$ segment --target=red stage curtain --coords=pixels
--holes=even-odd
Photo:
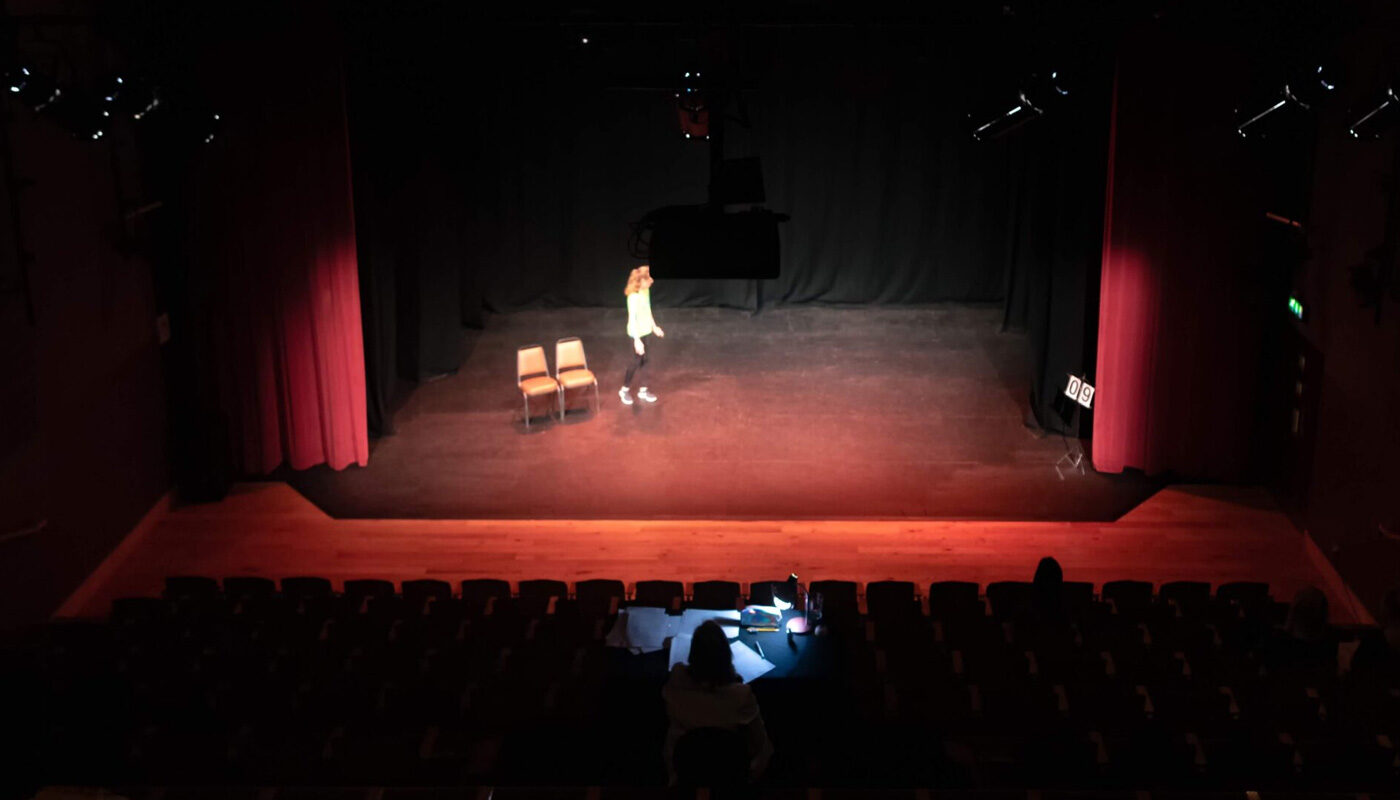
[[[289,34],[260,42],[256,53],[242,53],[217,67],[226,127],[212,146],[201,181],[200,241],[221,288],[216,336],[225,408],[236,459],[246,472],[269,472],[285,461],[298,470],[324,463],[336,469],[368,462],[365,372],[347,131],[339,53],[331,43]]]
[[[1244,89],[1228,76],[1239,74],[1229,56],[1160,30],[1138,36],[1123,48],[1116,79],[1105,210],[1092,457],[1096,470],[1116,473],[1133,466],[1150,474],[1172,472],[1181,476],[1224,479],[1245,477],[1249,464],[1261,322],[1261,302],[1251,277],[1249,246],[1263,212],[1249,199],[1258,182],[1251,173],[1249,146],[1232,131],[1233,108]]]

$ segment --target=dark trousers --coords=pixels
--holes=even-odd
[[[629,388],[642,368],[646,366],[653,349],[654,337],[648,336],[643,338],[645,351],[641,356],[635,353],[634,340],[628,339],[629,350],[634,359],[625,373],[624,386]]]

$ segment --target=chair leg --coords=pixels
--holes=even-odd
[[[524,405],[524,418],[525,426],[528,432],[530,426],[529,403],[528,395],[522,394]]]
[[[558,390],[559,420],[563,423],[565,414],[565,391],[561,384]]]
[[[600,409],[599,401],[598,386],[596,379],[593,387],[595,398],[595,407],[594,412],[596,416]]]

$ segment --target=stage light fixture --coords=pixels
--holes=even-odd
[[[1045,114],[1050,107],[1070,95],[1070,86],[1067,74],[1058,69],[1044,74],[1032,75],[1022,88],[1016,91],[1013,98],[999,105],[995,111],[980,118],[986,121],[973,125],[972,136],[979,141],[989,141],[1000,137]]]
[[[216,136],[221,125],[221,117],[218,113],[214,113],[205,118],[202,130],[203,142],[207,144],[212,142]]]
[[[34,111],[40,111],[60,98],[63,93],[53,80],[26,66],[18,66],[5,73],[5,83],[9,94],[16,95],[20,101]]]
[[[684,138],[709,138],[709,115],[707,93],[701,80],[702,76],[699,71],[685,71],[681,86],[674,94],[679,122]]]
[[[1385,89],[1379,102],[1371,107],[1348,126],[1348,132],[1354,139],[1377,139],[1400,122],[1400,96],[1395,87],[1391,86]]]
[[[1303,113],[1310,111],[1328,95],[1337,89],[1337,81],[1332,71],[1318,64],[1289,79],[1283,86],[1281,91],[1271,97],[1262,105],[1247,111],[1236,110],[1236,131],[1242,138],[1262,138]]]
[[[89,96],[86,93],[63,95],[54,103],[52,112],[58,122],[69,130],[75,138],[87,141],[95,141],[103,138],[111,122],[111,115],[100,95]]]
[[[121,76],[117,76],[108,81],[102,92],[102,98],[114,116],[125,116],[139,121],[160,106],[160,101],[154,89],[140,79],[129,79]]]

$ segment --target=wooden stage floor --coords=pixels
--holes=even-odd
[[[106,615],[113,597],[159,594],[167,575],[327,576],[338,586],[346,579],[372,577],[400,581],[428,577],[452,582],[475,577],[562,579],[614,578],[631,584],[643,579],[699,580],[720,578],[747,582],[781,578],[795,569],[804,579],[911,580],[924,589],[934,580],[1029,580],[1040,557],[1052,554],[1062,563],[1066,579],[1100,584],[1116,579],[1209,581],[1256,580],[1269,582],[1276,597],[1289,600],[1300,587],[1313,583],[1328,592],[1335,623],[1369,620],[1310,540],[1292,526],[1263,490],[1222,487],[1169,486],[1115,522],[1027,522],[927,520],[751,521],[333,519],[284,483],[241,484],[223,502],[154,511],[56,612],[61,617]]]

